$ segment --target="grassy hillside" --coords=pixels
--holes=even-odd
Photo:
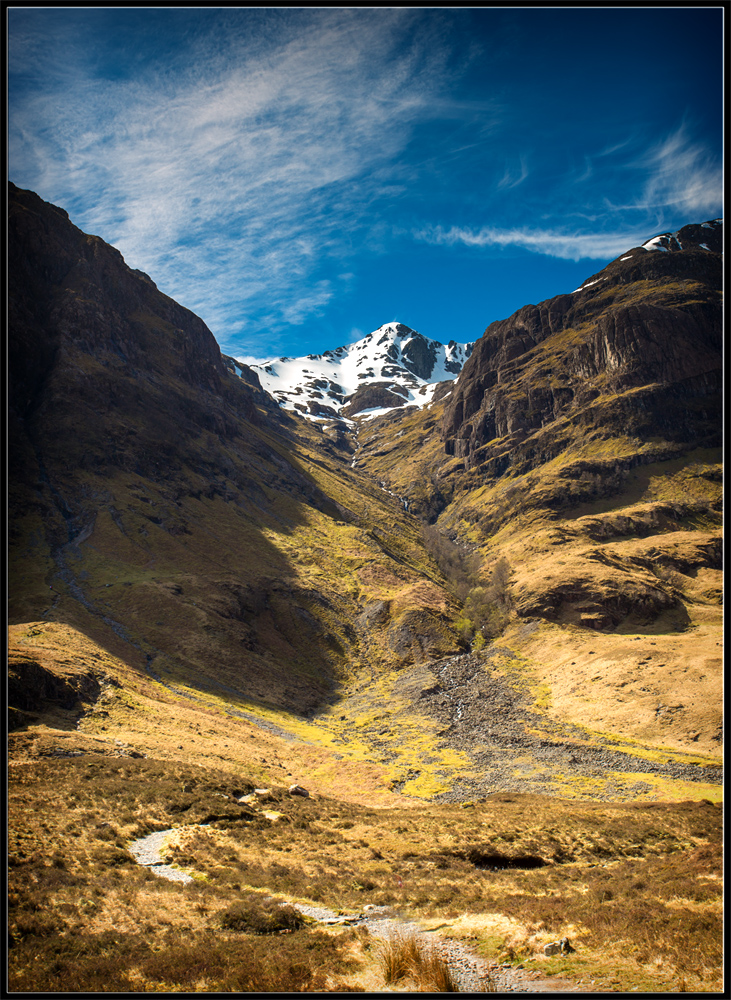
[[[47,512],[17,518],[14,524],[12,618],[16,621],[43,619],[75,625],[141,669],[264,704],[304,712],[332,696],[339,682],[361,670],[391,667],[458,650],[450,627],[457,606],[440,584],[440,575],[421,544],[419,527],[388,494],[334,460],[319,456],[306,428],[292,441],[252,426],[244,456],[219,448],[223,460],[246,469],[246,483],[216,482],[190,468],[178,473],[174,482],[121,473],[59,475],[53,489],[83,498],[82,527],[73,539],[52,549]],[[368,628],[363,609],[382,603],[385,626],[376,635]]]
[[[576,459],[570,451],[524,475],[488,476],[461,471],[459,459],[440,462],[438,445],[431,440],[442,403],[431,409],[370,422],[359,434],[358,465],[408,499],[414,494],[410,483],[420,483],[441,511],[433,531],[451,551],[436,553],[463,600],[473,589],[486,586],[496,565],[503,559],[509,568],[509,584],[503,600],[500,635],[493,636],[489,624],[471,623],[472,645],[482,646],[481,631],[507,650],[531,680],[540,716],[555,727],[578,725],[595,733],[610,733],[664,750],[704,754],[720,763],[721,707],[718,695],[721,679],[721,456],[718,450],[700,448],[667,460],[635,465],[618,476],[616,488],[597,500],[570,503],[571,482],[561,477]],[[604,442],[615,464],[621,452],[621,441]],[[545,500],[561,489],[567,483],[559,511]]]
[[[456,626],[476,654],[520,670],[531,693],[533,709],[554,740],[577,738],[580,730],[601,741],[607,735],[665,752],[699,753],[720,763],[722,476],[720,440],[720,254],[692,243],[698,234],[688,226],[681,253],[630,251],[593,277],[579,292],[527,307],[487,328],[455,385],[431,406],[360,421],[355,462],[432,524],[424,539],[464,607]],[[572,778],[588,791],[584,775]]]
[[[151,679],[68,625],[42,622],[10,628],[11,665],[26,664],[27,725],[10,735],[9,808],[10,989],[20,991],[344,991],[445,989],[422,979],[397,979],[382,944],[364,930],[307,923],[273,940],[261,930],[288,926],[267,901],[307,903],[358,914],[366,904],[392,906],[438,940],[461,940],[494,965],[561,977],[599,991],[717,991],[720,987],[720,809],[705,800],[665,803],[590,802],[515,793],[489,796],[464,807],[389,793],[383,766],[285,732],[264,716],[182,687],[177,690]],[[173,828],[167,857],[194,876],[188,885],[166,882],[133,862],[128,843],[148,832]],[[542,944],[569,935],[576,953],[546,959]],[[309,789],[308,799],[286,794],[292,781]]]
[[[713,423],[713,379],[692,382],[708,394],[708,410],[677,395],[668,419],[687,408],[682,430],[703,430],[694,440],[621,422],[621,414],[661,410],[662,392],[597,377],[596,392],[566,411],[554,369],[599,341],[573,320],[526,348],[525,368],[502,387],[506,426],[488,440],[489,405],[461,382],[428,407],[359,420],[357,435],[282,415],[249,372],[245,380],[227,369],[209,330],[99,239],[79,232],[62,211],[12,188],[9,615],[10,986],[17,992],[448,991],[449,982],[423,954],[395,970],[382,945],[364,930],[308,923],[271,902],[301,903],[360,913],[366,904],[393,907],[438,939],[460,939],[519,978],[518,965],[610,992],[720,989],[721,607],[721,455],[703,435]],[[190,884],[165,883],[134,862],[130,840],[171,828],[170,858],[194,875]],[[687,282],[654,305],[675,308],[690,297],[692,322],[699,322],[714,303]],[[612,294],[626,312],[650,293],[638,277]],[[577,952],[548,959],[542,945],[567,935]],[[453,409],[457,396],[482,414],[467,431]],[[558,407],[549,423],[540,416],[548,392]],[[535,328],[542,311],[528,306],[521,320]],[[293,782],[306,787],[308,798],[287,793]],[[288,931],[272,943],[261,931]]]

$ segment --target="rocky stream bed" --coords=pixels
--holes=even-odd
[[[585,730],[566,722],[560,724],[530,710],[534,699],[525,685],[509,680],[491,667],[493,658],[503,657],[510,661],[516,654],[494,642],[478,656],[468,653],[448,657],[404,671],[393,692],[404,696],[419,713],[434,720],[439,727],[435,745],[446,750],[464,752],[472,760],[477,776],[453,782],[449,790],[433,797],[436,802],[460,803],[499,792],[545,794],[555,773],[593,779],[592,798],[601,801],[644,797],[652,786],[642,778],[618,788],[609,773],[656,776],[670,779],[721,785],[723,781],[723,767],[687,763],[677,757],[658,760],[633,751],[624,743],[594,733],[590,744]],[[387,763],[394,759],[393,734],[379,720],[369,727],[359,729],[359,736],[371,746],[374,760]],[[229,706],[224,710],[290,742],[311,742],[253,713]],[[368,710],[372,696],[366,687],[365,692],[355,691],[340,702],[352,717]],[[176,693],[195,700],[191,692],[183,692],[152,671],[148,661],[148,675]],[[305,716],[311,723],[329,725],[328,711]],[[240,697],[242,693],[219,683],[215,687]],[[401,792],[405,781],[392,785],[394,792]]]
[[[499,965],[482,960],[465,944],[423,929],[416,923],[398,915],[391,907],[369,905],[358,911],[346,914],[324,907],[293,901],[291,905],[304,916],[324,925],[341,925],[364,928],[374,937],[382,939],[397,936],[414,936],[422,947],[432,947],[445,960],[461,992],[590,992],[589,987],[554,977],[541,977],[539,973],[530,972],[507,965]],[[129,850],[139,864],[149,868],[154,874],[174,882],[187,883],[193,881],[193,876],[178,867],[166,863],[163,853],[166,844],[176,833],[176,829],[167,829],[150,834],[129,844]]]
[[[641,797],[652,787],[640,776],[644,775],[694,782],[723,783],[723,768],[684,762],[676,756],[662,760],[634,751],[624,743],[594,733],[590,744],[586,731],[569,723],[557,723],[530,710],[534,700],[528,689],[490,669],[491,658],[501,655],[509,661],[515,654],[494,644],[485,653],[457,655],[429,663],[415,671],[405,670],[393,693],[406,697],[420,713],[436,721],[438,728],[437,746],[466,753],[471,759],[478,776],[455,781],[449,790],[435,797],[435,801],[458,803],[500,792],[545,794],[547,783],[557,774],[593,779],[597,786],[592,789],[592,798],[603,801]],[[383,730],[379,722],[366,734],[376,757],[388,761],[393,755],[392,734]],[[619,789],[612,780],[611,773],[638,775],[638,780]]]

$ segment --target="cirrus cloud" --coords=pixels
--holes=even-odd
[[[185,40],[186,59],[163,71],[152,68],[126,79],[101,80],[69,36],[66,58],[44,65],[45,85],[16,100],[11,126],[11,170],[72,213],[75,222],[118,247],[131,265],[151,273],[160,287],[202,315],[220,339],[233,339],[246,328],[246,317],[257,311],[268,326],[266,337],[276,336],[276,328],[314,316],[336,295],[338,282],[317,275],[324,259],[346,259],[354,244],[368,238],[370,205],[380,198],[397,198],[405,180],[399,157],[413,128],[432,114],[432,103],[444,81],[444,50],[435,34],[438,25],[417,20],[410,11],[385,11],[377,19],[368,12],[317,12],[294,27],[282,23],[276,43],[228,36],[224,52],[217,52],[211,34]]]
[[[414,238],[430,243],[453,246],[459,244],[469,247],[517,247],[534,252],[565,259],[577,260],[586,258],[595,259],[610,258],[644,241],[644,231],[633,234],[627,231],[612,233],[586,233],[524,228],[502,229],[486,226],[476,230],[462,227],[451,227],[447,229],[438,226],[414,232]]]

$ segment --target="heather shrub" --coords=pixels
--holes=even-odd
[[[303,926],[304,918],[293,906],[281,905],[272,899],[263,899],[253,894],[227,908],[220,917],[221,926],[226,929],[256,934],[269,934],[295,930]]]

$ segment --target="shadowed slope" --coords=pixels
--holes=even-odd
[[[280,413],[256,385],[227,370],[206,327],[126,266],[115,250],[74,228],[64,214],[30,193],[14,191],[11,305],[14,388],[12,421],[11,622],[63,622],[132,666],[212,711],[257,711],[259,720],[327,749],[332,758],[376,766],[382,786],[416,796],[472,797],[498,789],[547,790],[569,795],[651,796],[674,782],[682,789],[718,781],[720,573],[718,562],[720,485],[715,452],[663,438],[631,438],[611,419],[587,439],[582,421],[564,413],[550,423],[557,455],[499,473],[490,461],[464,468],[465,459],[443,454],[439,433],[451,388],[431,406],[361,422],[355,470],[347,442],[321,426]],[[19,655],[15,690],[45,680]],[[439,521],[430,537],[405,509],[401,497],[419,514]],[[600,473],[586,471],[584,449],[598,448]],[[556,364],[574,356],[572,337]],[[711,396],[703,420],[712,424]]]
[[[336,681],[363,664],[363,629],[357,621],[368,601],[388,599],[413,585],[428,565],[416,528],[388,495],[350,470],[336,453],[320,455],[322,433],[283,416],[252,375],[247,382],[227,370],[214,339],[201,320],[159,292],[148,277],[127,267],[118,251],[76,229],[61,210],[13,187],[11,194],[11,621],[54,620],[74,624],[141,668],[303,712],[330,695]],[[418,635],[404,608],[395,612],[383,648],[368,644],[369,662],[390,664],[456,648],[449,630],[451,600],[435,584],[419,605]]]

